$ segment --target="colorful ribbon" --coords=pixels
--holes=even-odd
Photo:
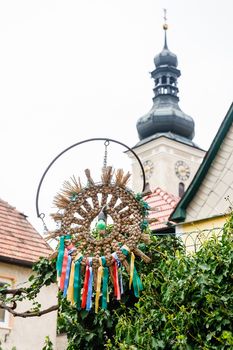
[[[129,285],[129,289],[131,289],[132,284],[133,280],[134,270],[134,266],[135,256],[133,252],[131,252],[130,267],[130,274]]]
[[[70,239],[71,235],[67,235],[65,236],[60,237],[60,241],[58,255],[56,265],[58,281],[58,284],[61,290],[65,289],[64,288],[64,284],[66,271],[67,260],[68,258],[67,253],[68,255],[68,249],[74,245],[71,245],[67,247],[65,247],[65,240]]]
[[[69,282],[67,293],[67,300],[71,302],[71,304],[74,304],[74,277],[75,265],[74,261],[71,262],[71,266]]]
[[[90,257],[88,258],[89,262],[89,276],[88,287],[88,291],[86,305],[86,310],[89,311],[91,309],[92,305],[92,296],[93,280],[93,274],[92,261],[92,257]]]
[[[62,272],[62,266],[64,254],[65,247],[64,242],[65,238],[66,237],[62,236],[61,235],[60,240],[58,254],[56,264],[57,276],[60,277]]]
[[[141,291],[143,290],[143,286],[140,278],[135,267],[134,266],[133,282],[134,293],[135,297],[139,298],[140,294],[140,290]]]
[[[65,247],[63,260],[62,267],[62,271],[60,279],[60,286],[59,286],[62,291],[64,290],[64,286],[66,274],[66,270],[68,261],[68,249],[66,248]]]
[[[138,274],[134,263],[135,257],[133,251],[131,254],[131,259],[129,258],[130,251],[128,247],[125,245],[124,244],[121,248],[122,253],[127,257],[128,263],[130,259],[130,274],[129,289],[130,289],[133,282],[134,295],[138,298],[141,290],[143,290],[143,286],[139,276]]]
[[[99,312],[98,311],[99,305],[99,301],[101,290],[101,282],[103,274],[103,269],[102,260],[103,259],[99,258],[99,264],[100,264],[98,269],[97,276],[97,285],[96,289],[95,306],[95,313]]]
[[[90,272],[89,269],[88,263],[87,261],[86,268],[84,282],[82,298],[81,308],[83,309],[87,306],[86,305],[88,290],[88,284]]]
[[[65,239],[70,236],[64,236],[60,238],[60,243],[57,261],[57,272],[60,277],[60,288],[63,292],[63,296],[67,296],[67,300],[73,304],[76,303],[78,309],[84,308],[88,311],[92,308],[93,280],[93,276],[92,257],[87,258],[83,289],[82,298],[81,295],[81,264],[83,257],[81,253],[76,256],[75,260],[72,260],[72,254],[76,248],[71,244],[66,247],[65,244]],[[107,309],[107,304],[109,296],[108,291],[108,285],[109,271],[111,272],[114,288],[114,295],[119,301],[123,292],[123,286],[121,264],[116,252],[112,253],[114,261],[112,267],[109,269],[106,265],[106,259],[103,255],[99,260],[99,266],[97,274],[97,284],[95,300],[95,311],[97,314],[99,307],[101,293],[102,291],[102,303],[101,305],[102,309]],[[139,294],[143,287],[135,266],[135,256],[125,244],[121,248],[122,253],[126,256],[127,260],[130,264],[130,268],[129,289],[131,289],[133,284],[134,295],[138,298]]]
[[[75,248],[74,249],[73,245],[69,245],[70,249],[68,251],[68,256],[66,269],[64,285],[63,295],[64,297],[67,295],[68,285],[69,287],[70,274],[71,268],[72,258],[71,254],[74,252]]]
[[[108,296],[108,286],[109,270],[107,266],[106,265],[106,261],[105,257],[101,257],[103,268],[103,275],[102,292],[102,309],[107,309]]]
[[[114,291],[114,296],[115,296],[117,300],[119,300],[121,299],[121,295],[119,283],[118,268],[119,264],[119,260],[116,252],[115,251],[112,255],[114,259],[113,268],[113,273]]]
[[[125,245],[124,245],[120,248],[122,252],[126,257],[128,256],[130,252],[129,248]]]
[[[124,292],[123,283],[122,272],[121,265],[120,263],[119,271],[120,285],[120,293],[123,294]]]
[[[83,258],[82,254],[79,253],[75,260],[75,264],[74,279],[74,289],[73,293],[74,297],[74,301],[76,304],[79,311],[81,308],[81,263]]]
[[[67,293],[67,300],[69,300],[73,305],[76,301],[77,304],[77,298],[75,298],[75,293],[76,291],[75,286],[76,288],[75,281],[75,273],[77,276],[76,262],[81,258],[82,261],[82,254],[79,253],[71,263],[71,267],[70,274],[69,283]],[[80,269],[79,267],[78,279],[78,283],[80,286],[79,290],[81,291],[81,280]],[[80,304],[80,292],[79,294],[79,306]],[[79,266],[80,268],[80,263]]]

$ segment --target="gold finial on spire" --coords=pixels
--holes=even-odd
[[[163,19],[164,19],[163,29],[166,30],[168,29],[168,26],[166,22],[167,20],[167,16],[166,18],[167,13],[167,9],[164,8],[163,11],[164,11],[164,15]]]

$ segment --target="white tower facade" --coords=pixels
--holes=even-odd
[[[158,138],[134,147],[133,150],[139,157],[143,165],[146,177],[146,181],[149,185],[152,192],[155,188],[159,187],[176,196],[182,196],[183,192],[187,189],[203,159],[205,152],[198,148],[162,136]],[[128,154],[132,160],[132,187],[136,192],[140,192],[142,188],[142,173],[138,161],[128,151]]]
[[[200,148],[192,141],[195,133],[195,124],[193,118],[182,111],[179,106],[179,102],[177,80],[181,74],[179,69],[177,68],[178,64],[177,56],[168,49],[166,33],[168,26],[164,23],[164,46],[162,51],[154,57],[155,69],[150,73],[155,83],[154,90],[153,105],[150,111],[137,120],[137,129],[140,141],[132,148],[142,161],[146,176],[146,180],[149,184],[152,191],[157,187],[161,187],[164,190],[170,193],[181,197],[193,178],[206,152]],[[140,191],[142,187],[142,174],[138,162],[128,153],[132,160],[132,186],[135,191]]]

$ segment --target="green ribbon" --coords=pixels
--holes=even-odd
[[[62,266],[63,260],[65,247],[64,242],[65,238],[66,237],[62,236],[60,238],[59,248],[56,264],[57,273],[59,277],[61,276],[62,268]]]
[[[138,274],[135,265],[134,268],[133,279],[133,283],[134,293],[135,297],[139,298],[140,290],[141,292],[143,290],[143,286],[140,278]]]
[[[148,228],[149,224],[147,220],[143,220],[140,224],[140,227],[142,231],[146,230]]]
[[[135,297],[139,298],[140,291],[144,290],[143,289],[143,286],[140,278],[137,272],[135,265],[134,264],[133,281],[133,285],[134,293]],[[127,257],[127,260],[130,264],[130,260],[129,251],[127,249],[121,248],[122,253]]]
[[[61,236],[60,239],[58,254],[57,258],[56,267],[58,276],[60,277],[62,272],[62,267],[64,254],[65,248],[65,240],[70,239],[71,239],[71,235],[67,235],[65,236]]]
[[[122,253],[127,257],[128,257],[129,251],[127,249],[121,248]]]
[[[108,287],[108,283],[109,271],[107,266],[106,265],[106,261],[105,257],[101,257],[103,268],[103,275],[102,292],[102,309],[107,309],[107,299]]]
[[[75,263],[74,280],[74,300],[77,306],[78,310],[82,309],[81,308],[81,264],[83,257],[81,256]]]

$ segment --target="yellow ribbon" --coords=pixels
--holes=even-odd
[[[76,262],[79,258],[83,256],[80,252],[75,256],[74,262],[75,261]]]
[[[75,267],[75,263],[82,255],[83,254],[79,253],[75,256],[75,258],[73,261],[72,259],[71,268],[69,282],[67,293],[67,300],[71,302],[72,306],[74,303],[74,296],[73,298],[74,290],[74,275]]]
[[[133,252],[131,252],[130,268],[130,276],[129,285],[129,289],[131,289],[132,281],[133,281],[134,267],[135,256]]]
[[[101,282],[103,274],[103,269],[102,260],[103,259],[99,258],[99,263],[100,265],[98,269],[97,278],[97,286],[96,290],[95,305],[95,313],[99,312],[98,311],[99,306],[99,302],[101,290]]]
[[[71,304],[74,304],[73,292],[74,290],[74,276],[75,264],[73,260],[71,264],[71,268],[69,282],[67,293],[67,300],[71,302]]]
[[[60,277],[58,273],[57,274],[57,283],[59,287],[60,285]]]

